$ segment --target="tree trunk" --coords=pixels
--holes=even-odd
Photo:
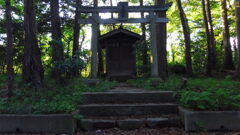
[[[192,67],[191,52],[190,53],[191,49],[191,44],[190,29],[188,23],[188,21],[185,14],[184,9],[183,11],[181,0],[176,0],[178,5],[179,12],[181,21],[184,34],[185,42],[185,52],[186,66],[187,74],[190,76],[192,76],[193,72],[192,74]]]
[[[37,36],[36,29],[36,24],[35,5],[35,0],[24,0],[24,26],[25,36],[24,45],[25,43],[24,50],[24,56],[22,73],[23,81],[36,87],[41,87],[43,86],[44,72],[41,60],[41,54],[40,50],[38,46]]]
[[[211,57],[212,51],[211,42],[209,28],[207,17],[206,7],[205,0],[202,0],[202,7],[204,19],[205,29],[207,41],[207,51],[208,49],[207,53],[208,51],[207,56],[207,64],[206,75],[208,76],[212,76],[212,66],[211,59],[212,55]]]
[[[163,79],[166,79],[167,77],[167,50],[166,46],[167,42],[167,25],[164,23],[161,24],[157,23],[156,26],[157,40],[158,62],[158,69],[159,77]],[[165,0],[155,0],[155,5],[164,6],[165,4]],[[157,13],[157,16],[160,17],[166,17],[166,13],[164,12],[160,13]]]
[[[80,24],[78,23],[80,16],[80,14],[78,10],[79,9],[78,7],[82,4],[82,0],[76,0],[76,7],[75,16],[74,29],[73,42],[73,46],[72,57],[74,57],[78,54],[79,50],[79,44],[80,28]]]
[[[146,73],[147,71],[147,67],[149,64],[147,52],[148,47],[147,49],[146,38],[146,25],[145,23],[141,23],[142,35],[144,44],[142,45],[144,45],[142,49],[142,57],[143,71],[141,72]],[[143,6],[143,0],[140,0],[140,6]],[[141,18],[144,18],[144,12],[141,12]]]
[[[52,41],[53,39],[51,46],[52,44],[52,52],[53,58],[53,62],[57,62],[65,60],[64,59],[63,44],[62,46],[61,39],[62,36],[61,31],[61,26],[59,12],[59,0],[52,0],[50,1],[51,17],[51,25]]]
[[[240,0],[235,0],[235,4],[236,10],[235,8],[236,12],[235,10],[236,16],[236,22],[237,36],[238,53],[238,59],[237,66],[234,76],[235,79],[240,79]]]
[[[8,97],[11,97],[13,92],[12,93],[13,88],[14,78],[13,59],[13,40],[12,25],[11,8],[11,0],[6,0],[6,20],[7,36],[7,46],[6,53],[7,69],[7,79]]]
[[[222,18],[224,27],[223,36],[224,53],[224,69],[227,70],[233,70],[234,68],[232,53],[230,39],[229,26],[227,10],[227,5],[226,0],[221,0],[222,14]]]
[[[209,27],[209,32],[211,47],[211,61],[212,69],[216,69],[217,68],[216,65],[217,67],[216,62],[216,50],[215,39],[213,27],[212,18],[211,12],[210,1],[208,0],[206,0],[205,6],[207,14],[207,19]]]

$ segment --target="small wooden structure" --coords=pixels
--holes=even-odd
[[[159,54],[159,49],[165,49],[166,43],[166,23],[168,22],[168,18],[166,18],[166,12],[172,4],[173,3],[168,3],[166,4],[164,0],[162,0],[159,5],[151,6],[130,6],[129,7],[128,2],[120,2],[119,1],[118,6],[112,6],[92,7],[79,5],[79,12],[84,14],[88,14],[91,13],[92,15],[88,18],[83,19],[79,19],[79,24],[92,24],[92,31],[91,50],[92,54],[91,59],[91,78],[97,78],[98,68],[98,50],[99,29],[99,25],[101,24],[132,23],[146,23],[150,25],[150,35],[151,49],[152,57],[151,76],[155,78],[155,77],[158,78],[161,70],[158,61],[161,57],[163,60],[165,56],[164,52],[163,54]],[[99,16],[99,13],[118,13],[118,18],[104,19]],[[129,13],[148,13],[148,17],[134,18],[129,18]],[[163,28],[161,31],[161,35],[164,35],[158,39],[157,38],[157,24],[161,24],[161,28]],[[157,45],[161,43],[162,48]]]
[[[132,32],[125,29],[120,28],[118,29],[110,32],[106,34],[101,36],[99,39],[99,44],[101,49],[106,49],[106,77],[110,79],[122,81],[132,78],[136,76],[136,61],[135,48],[134,44],[139,40],[141,39],[141,35]]]

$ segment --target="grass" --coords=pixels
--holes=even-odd
[[[2,97],[0,99],[0,113],[15,114],[41,114],[64,113],[71,113],[77,110],[77,106],[81,103],[81,96],[83,92],[94,92],[105,91],[115,86],[117,82],[102,81],[94,87],[90,87],[83,83],[84,79],[80,78],[76,78],[64,84],[60,84],[54,81],[53,79],[47,78],[47,87],[40,89],[35,89],[29,88],[25,85],[16,87],[14,92],[14,96],[10,99]],[[3,78],[1,82],[6,79],[4,77],[0,77],[0,79]],[[15,81],[19,84],[20,79]],[[5,85],[2,82],[1,85]]]
[[[173,91],[177,90],[179,82],[181,81],[181,77],[179,76],[170,76],[167,80],[163,82],[156,86],[152,86],[152,83],[153,79],[145,78],[132,79],[127,81],[127,83],[131,85],[132,86],[140,88],[143,88],[147,90],[168,90]]]
[[[90,87],[83,83],[84,79],[80,78],[76,78],[62,84],[57,83],[57,82],[50,78],[46,78],[47,84],[47,88],[38,89],[34,89],[30,88],[26,85],[21,85],[20,80],[20,76],[16,76],[16,81],[15,81],[17,85],[14,92],[14,96],[10,99],[2,97],[0,99],[0,113],[17,114],[40,114],[63,113],[71,113],[77,110],[77,105],[81,104],[81,96],[83,92],[98,92],[105,91],[111,88],[116,86],[116,82],[102,81],[94,87]],[[178,98],[179,103],[183,106],[191,109],[200,110],[240,110],[240,82],[231,80],[230,77],[222,78],[223,79],[215,78],[187,78],[187,87],[183,89],[180,89],[180,85],[182,80],[182,76],[173,76],[175,75],[169,77],[166,81],[162,82],[158,82],[158,85],[153,85],[154,79],[142,78],[126,81],[131,85],[135,87],[143,88],[149,90],[157,90],[172,91],[176,91]],[[0,88],[5,90],[6,86],[6,76],[0,74]]]
[[[133,86],[147,89],[148,90],[163,90],[176,91],[178,99],[178,102],[183,106],[190,109],[199,110],[221,111],[226,110],[240,110],[240,82],[232,80],[228,76],[224,78],[187,78],[187,85],[184,89],[180,89],[180,85],[181,83],[182,77],[178,76],[170,76],[167,80],[153,87],[151,81],[152,83],[152,79],[141,78],[134,80],[128,80],[128,83]]]
[[[183,90],[202,91],[210,89],[215,90],[222,89],[229,90],[240,91],[240,82],[231,80],[228,77],[223,79],[209,78],[186,78],[187,80],[187,87]],[[184,77],[172,75],[174,76],[171,76],[166,80],[158,85],[154,87],[152,85],[152,79],[144,78],[140,78],[132,80],[128,80],[127,83],[135,87],[142,88],[144,88],[148,90],[164,90],[175,91],[179,91],[180,85],[183,78]]]

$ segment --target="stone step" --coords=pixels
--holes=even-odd
[[[87,93],[83,93],[83,104],[105,104],[103,103],[111,104],[115,104],[140,103],[165,103],[174,102],[175,100],[174,93],[170,91],[165,91],[141,92],[135,92],[130,91],[126,92],[101,92]]]
[[[84,130],[87,131],[102,129],[119,128],[123,130],[132,130],[142,128],[156,128],[175,127],[181,127],[181,125],[179,117],[168,118],[162,117],[142,117],[138,118],[133,118],[113,119],[108,119],[104,118],[100,119],[93,119],[89,118],[83,119],[80,121],[80,123],[79,127]]]
[[[168,103],[158,104],[150,103],[148,104],[96,104],[80,105],[79,108],[79,114],[80,114],[86,117],[89,116],[133,116],[152,115],[164,115],[164,114],[168,115],[173,114],[177,114],[178,112],[178,104]]]

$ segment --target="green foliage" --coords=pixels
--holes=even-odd
[[[218,90],[212,90],[211,89],[204,91],[200,92],[192,91],[187,91],[181,92],[180,101],[181,105],[182,105],[185,107],[197,110],[207,110],[214,111],[233,110],[240,110],[240,94],[236,94],[236,92],[225,90],[220,89]]]
[[[146,57],[147,60],[147,63],[150,63],[146,65],[143,64],[143,53],[142,53],[145,48],[145,46],[147,50],[150,50],[150,42],[149,40],[145,41],[141,40],[135,44],[136,54],[136,64],[137,76],[140,77],[146,77],[150,75],[150,66],[151,68],[150,60],[149,56],[151,55],[149,51],[147,51],[147,57],[146,55],[147,59]]]
[[[62,79],[69,79],[76,76],[77,75],[79,75],[84,68],[85,68],[87,63],[80,57],[75,57],[73,58],[71,57],[64,60],[65,61],[56,62],[53,64],[54,68],[54,70],[58,72],[58,74],[60,74]]]
[[[78,106],[81,102],[81,96],[82,92],[88,92],[105,91],[116,86],[116,82],[100,81],[102,82],[98,83],[95,87],[90,87],[83,83],[85,79],[77,78],[73,80],[68,84],[62,85],[57,84],[54,80],[48,79],[48,88],[38,89],[40,90],[30,89],[26,86],[20,88],[14,92],[14,97],[8,100],[7,98],[0,98],[0,113],[15,114],[40,114],[63,113],[71,113],[77,110],[77,104]],[[77,116],[75,117],[79,117],[81,116]]]
[[[127,83],[135,87],[147,89],[145,90],[171,90],[176,91],[178,87],[179,81],[180,83],[181,78],[177,76],[170,76],[168,79],[163,82],[159,82],[159,85],[155,86],[154,87],[152,83],[154,80],[155,79],[141,78],[128,80]]]
[[[136,87],[143,88],[149,90],[168,90],[175,91],[177,92],[177,96],[181,105],[187,108],[198,110],[210,110],[214,111],[225,110],[240,110],[240,82],[234,81],[229,77],[224,78],[226,79],[203,78],[187,78],[187,87],[182,90],[178,89],[180,88],[181,81],[181,77],[177,76],[170,76],[168,79],[163,82],[159,82],[159,84],[155,87],[152,86],[152,83],[153,79],[141,78],[133,80],[128,80],[127,82],[131,85]]]
[[[171,73],[181,75],[186,74],[186,70],[185,65],[184,65],[180,63],[170,63],[168,66],[168,68],[170,72]]]

